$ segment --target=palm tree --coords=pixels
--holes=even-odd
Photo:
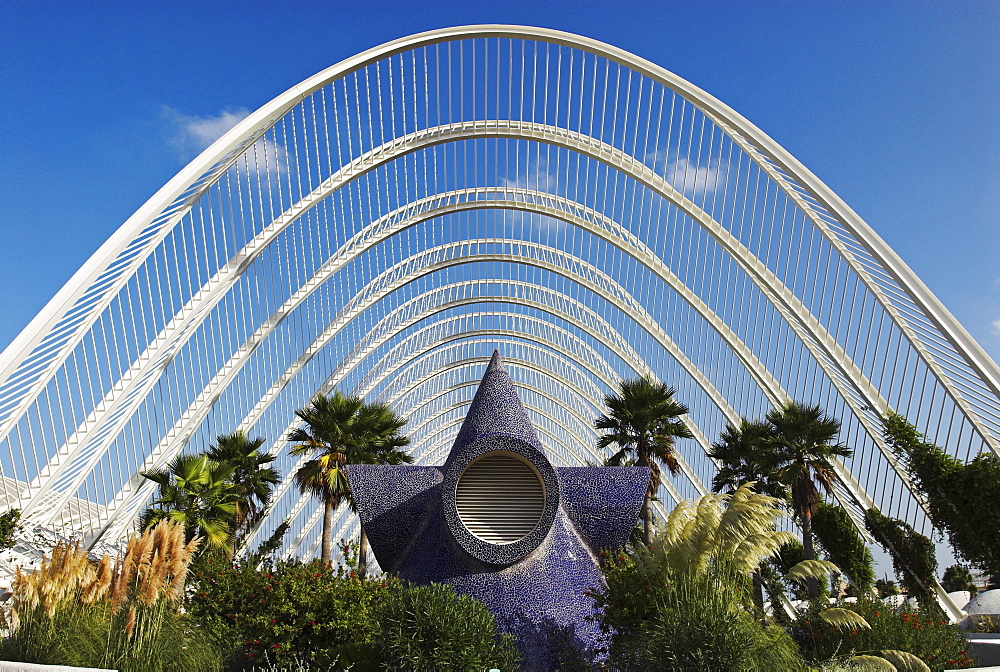
[[[773,432],[771,425],[761,421],[752,421],[742,418],[738,426],[727,423],[718,441],[713,443],[708,455],[719,463],[719,471],[713,479],[712,488],[714,492],[728,491],[733,492],[745,483],[754,482],[756,491],[781,500],[787,500],[787,487],[774,478],[773,469],[775,458],[773,447],[769,442]]]
[[[332,556],[332,545],[330,536],[334,511],[349,488],[343,468],[347,463],[347,454],[351,447],[348,443],[353,440],[351,428],[355,416],[363,403],[359,397],[346,397],[338,391],[331,396],[316,394],[308,407],[295,411],[297,415],[307,426],[294,429],[287,439],[294,444],[291,448],[292,455],[311,455],[319,453],[300,467],[294,476],[301,492],[310,492],[320,498],[324,507],[322,535],[322,560],[329,562]]]
[[[784,503],[787,499],[788,488],[773,477],[774,451],[768,441],[772,434],[772,427],[765,422],[741,419],[739,426],[727,423],[718,440],[710,447],[709,454],[719,465],[719,470],[713,479],[712,488],[715,493],[725,491],[734,492],[750,483],[754,483],[754,490]],[[756,567],[752,573],[754,603],[762,610],[764,605],[764,578]]]
[[[609,413],[596,418],[595,427],[605,432],[598,441],[598,447],[603,449],[614,444],[620,448],[605,463],[616,467],[634,453],[634,465],[649,467],[652,473],[641,512],[643,524],[643,543],[649,546],[653,538],[652,503],[660,484],[660,470],[657,462],[662,462],[672,474],[677,474],[680,466],[674,451],[676,438],[693,438],[693,434],[679,418],[688,412],[688,408],[674,399],[675,389],[645,376],[620,382],[618,394],[605,395],[604,401]]]
[[[960,565],[951,565],[945,569],[941,581],[941,585],[947,592],[968,591],[973,597],[978,593],[977,589],[974,583],[974,578],[971,572],[967,567]]]
[[[412,462],[412,457],[400,449],[410,441],[399,435],[398,430],[406,423],[384,404],[365,404],[360,398],[336,392],[332,396],[317,395],[306,408],[298,410],[296,414],[307,425],[294,430],[289,436],[292,455],[315,455],[298,470],[294,477],[302,492],[311,492],[321,499],[325,508],[322,537],[322,560],[329,562],[332,557],[332,542],[330,535],[334,510],[345,499],[355,508],[344,468],[350,464],[396,464]],[[359,570],[366,571],[366,538],[362,530],[362,549],[359,555]]]
[[[260,449],[264,442],[264,438],[249,439],[244,432],[238,431],[232,434],[217,436],[216,445],[210,447],[207,456],[214,461],[233,467],[232,480],[241,497],[236,503],[234,519],[234,532],[238,535],[243,534],[248,526],[252,524],[269,503],[273,487],[280,482],[280,474],[269,465],[278,456],[260,452]]]
[[[819,506],[820,494],[817,485],[830,495],[836,478],[833,462],[836,458],[849,458],[852,454],[852,449],[834,442],[840,430],[840,422],[824,414],[818,405],[810,406],[789,401],[779,408],[773,409],[765,416],[772,429],[772,435],[766,442],[773,452],[774,478],[790,489],[792,508],[802,530],[805,559],[816,560],[812,524],[812,520]],[[811,578],[808,583],[810,600],[818,598],[818,582]]]
[[[182,455],[177,457],[163,470],[143,472],[142,476],[158,485],[158,496],[143,514],[140,521],[144,530],[167,517],[184,524],[188,540],[199,534],[206,539],[206,546],[229,552],[232,550],[234,516],[241,493],[232,483],[233,466],[213,461],[206,455]]]
[[[413,457],[402,449],[410,443],[409,437],[398,433],[407,421],[399,416],[386,404],[375,402],[364,404],[359,411],[356,423],[358,440],[363,449],[353,464],[384,464],[395,465],[413,462]],[[362,526],[359,546],[358,567],[360,576],[365,576],[367,571],[367,558],[368,546],[366,532]],[[348,493],[349,503],[353,511],[357,511],[353,499]]]

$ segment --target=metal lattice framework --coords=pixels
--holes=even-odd
[[[295,414],[317,392],[336,388],[388,401],[408,418],[418,463],[438,463],[453,440],[490,351],[499,346],[553,461],[565,465],[601,461],[591,422],[620,378],[649,373],[676,386],[696,439],[680,444],[682,475],[664,484],[663,496],[676,500],[703,494],[716,469],[704,451],[727,421],[760,416],[789,398],[818,404],[843,421],[842,440],[856,449],[853,458],[840,465],[838,497],[854,514],[871,505],[927,531],[926,513],[880,436],[880,413],[896,409],[963,461],[1000,445],[1000,370],[892,250],[836,195],[770,138],[720,101],[652,63],[591,39],[549,30],[508,25],[442,29],[390,42],[342,62],[292,88],[246,118],[172,179],[105,243],[0,357],[0,462],[3,502],[42,527],[83,533],[89,543],[121,538],[153,492],[138,472],[163,465],[181,452],[203,450],[217,435],[239,429],[266,438],[286,479],[243,548],[252,547],[287,519],[292,524],[283,554],[311,557],[319,544],[319,507],[288,484],[297,464],[283,448]],[[352,534],[357,522],[347,509],[337,513],[337,534]]]

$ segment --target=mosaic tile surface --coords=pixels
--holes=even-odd
[[[482,600],[494,614],[502,631],[517,635],[527,670],[551,669],[549,636],[553,627],[571,628],[579,645],[592,647],[602,642],[598,625],[586,618],[593,614],[593,602],[584,592],[605,586],[595,555],[600,549],[622,547],[635,525],[650,476],[644,467],[594,467],[552,468],[499,356],[495,352],[445,464],[439,467],[351,465],[346,469],[356,504],[373,551],[383,569],[415,583],[449,583],[456,591]],[[490,544],[471,535],[457,515],[455,492],[461,472],[477,457],[499,450],[516,454],[534,465],[545,487],[544,511],[538,525],[524,538],[510,544]]]

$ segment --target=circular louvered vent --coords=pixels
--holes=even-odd
[[[507,453],[490,453],[479,458],[468,466],[458,481],[456,496],[456,507],[462,522],[472,535],[485,542],[500,545],[513,543],[523,538],[533,530],[541,518],[545,502],[545,490],[537,473],[526,461]]]

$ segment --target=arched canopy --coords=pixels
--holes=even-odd
[[[789,398],[819,404],[843,421],[842,439],[856,454],[839,467],[838,497],[852,508],[876,506],[926,532],[927,518],[879,433],[879,414],[896,409],[961,460],[1000,447],[1000,370],[909,269],[847,205],[775,142],[728,106],[659,66],[604,43],[557,31],[517,26],[474,26],[437,30],[397,40],[345,60],[293,87],[246,118],[172,179],[110,238],[0,357],[0,456],[4,503],[39,523],[84,532],[90,543],[122,536],[153,492],[138,474],[238,428],[266,439],[286,479],[248,540],[256,543],[287,518],[292,526],[284,553],[305,556],[315,551],[317,507],[288,484],[297,464],[284,448],[295,414],[318,391],[340,389],[386,400],[410,417],[419,461],[434,464],[452,440],[489,352],[500,346],[552,459],[568,464],[602,460],[590,423],[620,378],[650,374],[676,387],[695,438],[678,445],[684,469],[663,488],[674,499],[703,493],[716,468],[703,452],[728,420],[760,416]],[[344,512],[336,525],[345,534],[354,523]]]

